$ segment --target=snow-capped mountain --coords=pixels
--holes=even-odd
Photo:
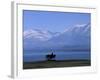
[[[61,33],[57,32],[52,32],[44,30],[36,29],[32,29],[24,31],[23,35],[24,37],[24,47],[25,49],[29,48],[38,47],[42,45],[43,47],[43,43],[44,43],[55,36],[59,35]]]
[[[70,33],[78,33],[79,34],[80,33],[84,35],[84,33],[86,33],[90,32],[90,24],[77,24],[71,27],[69,27],[62,33],[67,33],[65,32]]]
[[[90,46],[90,24],[77,24],[77,25],[70,27],[66,27],[68,28],[64,31],[60,33],[61,32],[58,32],[44,31],[37,29],[29,30],[24,32],[24,47],[27,48],[37,48],[35,47],[41,48],[39,47],[46,48],[56,48],[60,47],[58,48],[64,47],[65,49],[67,45],[67,47],[70,46],[75,46],[73,47],[78,46]]]
[[[45,31],[37,29],[29,29],[31,30],[24,31],[24,39],[33,39],[34,40],[35,39],[39,41],[44,41],[48,40],[54,36],[58,35],[60,33],[55,32],[55,33],[48,31],[43,30]]]

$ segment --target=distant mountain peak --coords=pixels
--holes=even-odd
[[[45,30],[35,29],[31,29],[24,31],[24,32],[23,36],[24,34],[24,39],[31,39],[29,38],[34,39],[38,39],[42,41],[44,41],[48,40],[54,36],[55,36],[59,33],[55,32],[53,32]]]
[[[80,25],[82,24],[78,25],[75,25],[71,27],[67,27],[65,31],[61,32],[52,32],[47,30],[33,29],[28,30],[24,31],[24,42],[25,48],[35,48],[37,45],[38,49],[40,46],[41,48],[43,47],[47,48],[48,47],[52,48],[53,47],[57,48],[55,47],[68,46],[75,46],[79,45],[84,46],[84,45],[89,46],[90,42],[90,31],[91,27],[90,26],[92,25],[88,24]]]
[[[76,24],[75,27],[81,28],[82,27],[86,26],[88,24]]]
[[[86,24],[77,24],[73,26],[67,27],[62,33],[62,34],[68,32],[75,32],[73,33],[77,32],[75,33],[83,32],[83,33],[89,30],[90,28],[90,23]]]

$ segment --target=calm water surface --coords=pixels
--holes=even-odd
[[[80,59],[85,60],[89,60],[90,58],[90,51],[58,51],[60,52],[55,51],[54,53],[56,56],[55,60],[82,60]],[[42,52],[44,51],[40,52],[26,51],[24,51],[23,56],[24,63],[25,62],[32,62],[39,61],[43,61],[47,60],[46,57],[47,54],[51,54],[51,52],[44,52],[46,51]]]

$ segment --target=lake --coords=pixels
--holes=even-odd
[[[60,52],[56,51],[54,53],[56,56],[55,60],[90,60],[91,57],[90,52],[91,51],[58,51]],[[42,52],[26,51],[24,51],[23,56],[24,63],[25,62],[30,62],[43,61],[47,60],[46,57],[47,54],[51,54],[51,52],[42,51]]]

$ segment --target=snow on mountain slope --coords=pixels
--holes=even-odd
[[[81,24],[80,28],[78,24],[78,26],[76,25],[72,27],[69,27],[65,30],[67,31],[62,32],[61,34],[57,36],[52,38],[51,40],[56,42],[57,40],[57,42],[66,43],[64,42],[71,44],[71,42],[74,43],[77,41],[79,42],[83,41],[83,39],[86,40],[88,40],[90,35],[90,25],[89,24],[85,24],[85,25],[82,26]],[[88,38],[87,36],[88,34]],[[80,41],[80,40],[81,40],[82,41]]]
[[[90,24],[77,24],[71,27],[69,27],[63,32],[62,33],[68,32],[66,33],[81,33],[81,34],[86,32],[90,32]]]
[[[24,39],[28,39],[26,38],[30,39],[28,38],[34,39],[38,39],[43,41],[47,40],[53,36],[48,32],[46,31],[42,31],[34,29],[35,30],[29,30],[24,32]]]
[[[25,31],[24,32],[24,39],[34,39],[32,40],[36,39],[41,41],[45,41],[53,37],[53,36],[58,34],[59,33],[55,33],[48,31],[44,31],[37,29],[33,29]]]
[[[29,30],[24,32],[24,46],[29,46],[34,47],[38,45],[38,46],[45,47],[54,47],[69,46],[79,46],[77,45],[81,46],[85,45],[86,46],[90,46],[90,24],[78,24],[76,25],[71,27],[67,27],[67,29],[63,32],[59,33],[61,32],[54,32],[56,33],[49,31],[44,31],[37,29]]]

